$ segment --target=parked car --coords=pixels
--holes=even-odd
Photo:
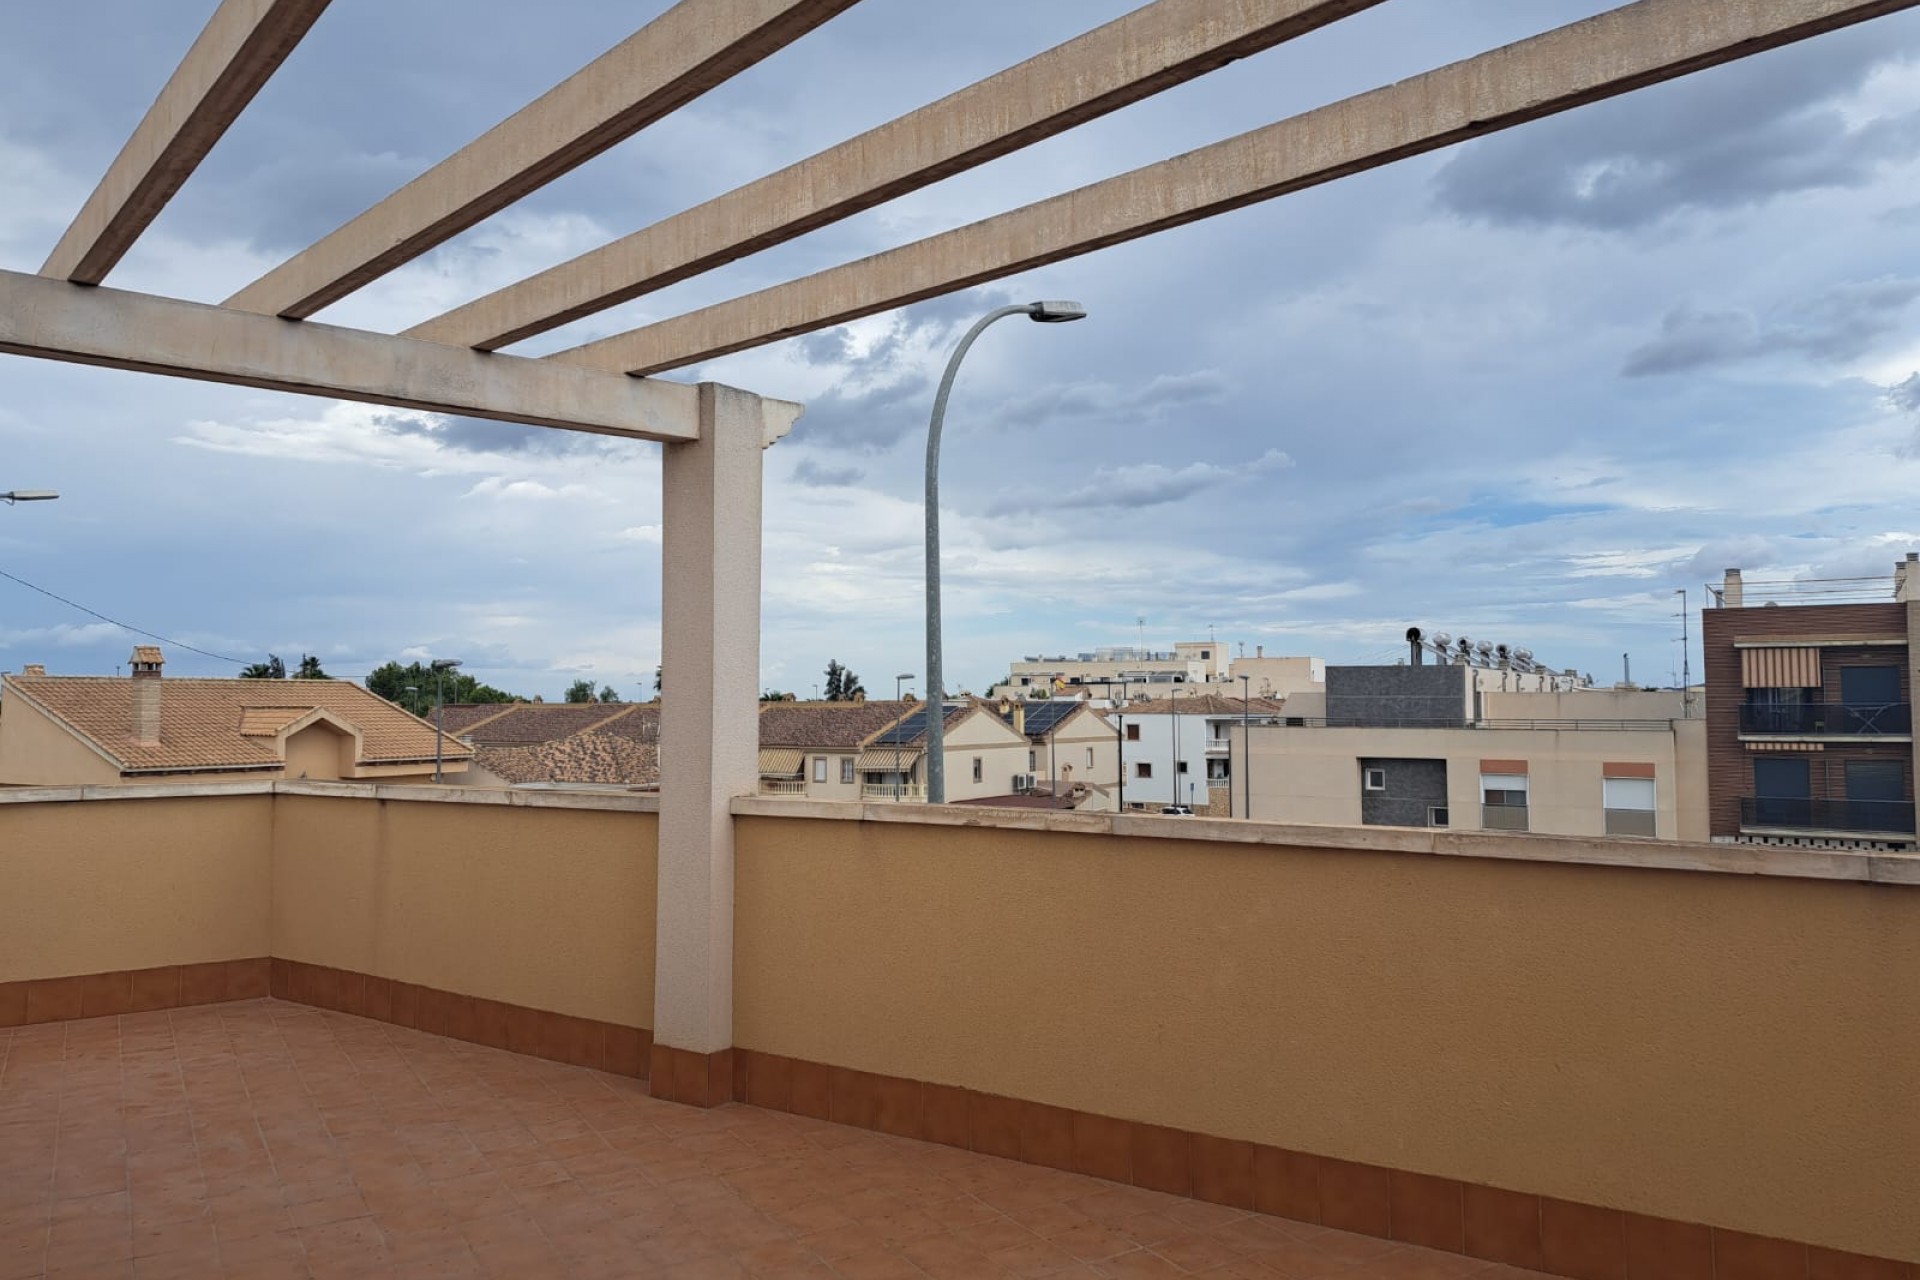
[[[1159,812],[1165,816],[1193,816],[1193,810],[1190,806],[1182,805],[1164,806]]]

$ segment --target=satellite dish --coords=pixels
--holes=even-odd
[[[1410,626],[1405,633],[1405,637],[1410,643],[1419,644],[1423,641],[1423,634],[1421,630],[1418,626]]]
[[[1534,655],[1531,650],[1524,648],[1515,648],[1512,652],[1514,657],[1523,662],[1530,663],[1533,661]]]
[[[1431,642],[1433,646],[1440,650],[1444,650],[1451,644],[1451,637],[1446,632],[1435,632],[1431,638]]]

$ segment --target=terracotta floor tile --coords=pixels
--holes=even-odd
[[[944,1145],[738,1105],[703,1112],[648,1097],[640,1082],[342,1014],[263,999],[0,1032],[0,1280],[37,1280],[50,1275],[278,1277],[674,1277],[824,1276],[850,1280],[1211,1276],[1221,1280],[1338,1276],[1340,1280],[1452,1280],[1474,1261]],[[796,1062],[789,1082],[796,1113],[817,1082]],[[1196,1187],[1212,1176],[1205,1158],[1192,1167]],[[1253,1194],[1266,1185],[1256,1150]]]

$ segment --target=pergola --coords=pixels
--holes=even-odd
[[[104,288],[106,277],[327,7],[327,0],[224,0],[37,275],[0,271],[0,352],[656,441],[664,445],[663,664],[675,673],[663,705],[655,1044],[711,1055],[732,1045],[732,799],[756,790],[762,451],[788,432],[801,407],[711,383],[691,385],[650,376],[934,297],[1293,192],[1920,4],[1920,0],[1637,0],[1604,13],[1021,208],[780,285],[535,359],[505,352],[515,343],[855,214],[1372,7],[1382,0],[1152,0],[1131,13],[873,130],[395,335],[338,327],[308,317],[505,208],[823,24],[856,0],[683,0],[554,89],[218,306]]]

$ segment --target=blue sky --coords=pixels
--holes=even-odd
[[[1677,599],[1736,564],[1768,575],[1885,573],[1920,535],[1920,14],[1907,13],[1455,149],[937,301],[681,372],[809,403],[800,427],[769,454],[762,685],[809,692],[830,657],[868,678],[920,670],[919,491],[926,414],[945,353],[977,312],[1010,299],[1077,297],[1093,316],[1071,327],[999,326],[977,345],[955,393],[943,450],[949,679],[980,688],[1017,656],[1113,644],[1204,637],[1338,660],[1392,660],[1408,623],[1526,645],[1551,665],[1664,680],[1679,664]],[[659,468],[652,446],[5,358],[0,358],[0,488],[58,487],[60,503],[0,509],[0,568],[151,631],[238,659],[309,652],[354,678],[391,657],[452,654],[493,684],[552,697],[580,675],[637,695],[659,660]],[[335,5],[109,283],[215,302],[495,123],[665,7],[608,0],[505,1],[393,2]],[[803,157],[1129,10],[1125,2],[864,0],[787,51],[322,316],[393,331]],[[881,208],[524,344],[527,354],[560,348],[857,257],[1147,163],[1611,6],[1591,0],[1391,0],[1361,16]],[[0,267],[35,270],[214,5],[93,0],[84,5],[12,5],[0,17]],[[0,669],[111,672],[134,637],[0,580]],[[176,650],[169,672],[225,675],[228,663]]]

